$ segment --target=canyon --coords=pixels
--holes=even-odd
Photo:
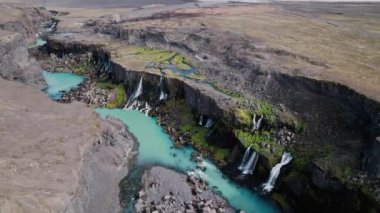
[[[375,212],[379,210],[379,185],[380,167],[378,154],[380,129],[379,46],[379,5],[375,3],[295,3],[252,4],[236,3],[216,4],[189,3],[174,5],[161,5],[145,8],[88,9],[63,8],[50,10],[5,4],[1,6],[2,12],[14,10],[1,24],[1,77],[15,82],[1,80],[2,132],[4,172],[8,167],[16,168],[13,177],[4,178],[1,184],[17,188],[19,195],[10,193],[14,188],[2,190],[2,209],[16,209],[16,205],[44,206],[46,211],[89,212],[101,212],[118,211],[123,203],[123,178],[127,177],[128,167],[137,151],[132,151],[136,140],[134,134],[119,121],[111,119],[101,120],[90,108],[106,106],[123,108],[129,98],[139,100],[152,108],[147,114],[157,117],[157,121],[170,136],[175,146],[192,146],[204,156],[212,160],[227,177],[245,187],[260,191],[261,184],[275,176],[279,176],[272,192],[262,196],[272,200],[282,211],[309,212]],[[43,68],[56,72],[69,71],[86,76],[89,82],[63,95],[64,102],[83,101],[87,90],[96,92],[85,102],[89,107],[79,103],[61,104],[52,102],[37,90],[46,87],[42,73]],[[40,132],[47,133],[53,142],[62,141],[49,148],[57,152],[52,158],[62,157],[61,161],[41,169],[39,162],[33,171],[37,176],[49,171],[45,178],[51,181],[48,185],[56,188],[41,189],[40,183],[29,183],[18,169],[45,150],[43,145],[36,145],[29,158],[20,161],[23,147],[44,141]],[[33,193],[56,192],[57,202],[52,206],[45,207],[47,194],[19,201],[23,187],[9,184],[8,180],[30,184],[28,190]],[[258,156],[254,168],[242,175],[239,168],[249,148]],[[278,168],[272,177],[271,168],[281,161],[284,152],[291,152],[292,158]],[[44,43],[30,48],[26,45],[34,42],[36,32]],[[92,89],[100,84],[110,86],[110,90]],[[17,135],[14,131],[25,133],[33,129],[29,136]],[[65,168],[75,172],[73,176],[66,176]],[[50,179],[49,174],[63,176],[59,179]],[[17,122],[26,125],[15,128]],[[72,188],[63,188],[69,182]],[[95,100],[101,92],[103,98]],[[50,161],[41,157],[37,161]],[[63,168],[52,166],[61,163]],[[113,161],[103,159],[113,156]],[[26,115],[16,114],[24,110]],[[47,120],[40,124],[45,116]]]

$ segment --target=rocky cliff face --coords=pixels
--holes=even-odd
[[[0,68],[1,66],[0,77],[9,80],[14,80],[19,81],[27,85],[31,85],[40,88],[44,88],[44,83],[40,67],[35,59],[31,58],[27,49],[29,43],[33,42],[36,38],[36,34],[41,28],[41,24],[50,20],[50,13],[42,8],[37,8],[23,7],[19,5],[8,4],[0,3],[0,13],[3,14],[0,19]]]
[[[44,82],[42,74],[42,70],[38,63],[35,59],[31,58],[28,52],[27,47],[27,43],[25,39],[22,34],[16,33],[12,33],[0,31],[0,53],[2,57],[0,59],[0,64],[1,68],[0,73],[0,77],[8,80],[12,80],[19,81],[27,85],[33,86],[42,89],[44,86]]]
[[[0,3],[0,12],[2,15],[0,19],[0,30],[16,33],[20,33],[22,35],[30,41],[34,39],[36,34],[40,29],[43,24],[51,19],[51,13],[44,8],[38,8],[20,4],[14,4]]]
[[[302,77],[297,77],[279,73],[270,73],[261,67],[254,76],[252,72],[247,78],[252,80],[254,86],[247,90],[242,83],[242,90],[251,95],[266,98],[275,104],[282,104],[302,117],[307,123],[308,127],[306,131],[300,138],[302,145],[296,147],[297,152],[302,153],[314,152],[309,156],[323,152],[332,152],[338,162],[347,158],[341,153],[352,153],[348,162],[356,169],[361,169],[362,155],[371,155],[367,148],[368,144],[369,129],[374,128],[373,121],[376,112],[379,107],[377,103],[344,86],[329,82],[318,81]],[[291,201],[301,209],[306,209],[317,204],[316,200],[326,200],[327,204],[323,209],[331,209],[337,195],[348,193],[354,196],[339,196],[342,203],[349,203],[353,200],[367,200],[357,191],[350,191],[331,171],[336,171],[335,168],[325,168],[323,162],[313,157],[314,162],[305,168],[296,176],[300,178],[293,179],[294,173],[287,173],[289,177],[284,177],[284,181],[279,183],[279,190],[294,198],[298,197],[296,201]],[[224,116],[227,109],[233,107],[236,103],[228,96],[208,89],[192,81],[168,78],[165,81],[171,98],[184,98],[187,104],[193,108],[198,113],[217,118]],[[129,95],[133,92],[141,76],[143,77],[144,99],[152,102],[156,101],[158,96],[157,87],[160,77],[156,74],[140,71],[130,70],[120,62],[113,62],[112,78],[117,82],[123,82]],[[103,58],[110,58],[112,53],[105,49],[89,44],[82,44],[75,41],[62,41],[52,36],[49,41],[50,51],[67,53],[74,52],[92,51]],[[140,40],[136,41],[137,37],[133,38],[137,43],[146,42],[146,44],[159,46],[163,45],[154,43],[162,40],[155,38],[149,39],[152,33],[139,31]],[[230,158],[230,163],[240,159],[238,154],[243,152],[242,146],[235,147],[234,154]],[[373,202],[362,202],[354,204],[356,210],[362,209],[366,206],[372,208]],[[241,60],[236,56],[228,56],[226,68],[236,69],[227,64]],[[219,78],[224,75],[228,80],[231,72],[220,71],[217,75],[210,78]],[[375,156],[366,163],[366,169],[375,168],[368,165],[377,165]],[[334,144],[339,150],[325,150],[325,143]],[[308,190],[297,190],[298,184],[305,184],[309,186]],[[253,66],[246,62],[239,72]],[[189,54],[193,52],[185,48],[179,50]],[[207,75],[212,75],[212,67],[205,65],[200,65],[201,67],[205,66],[211,69]],[[231,116],[228,120],[233,124],[235,118]],[[178,42],[173,48],[178,50]],[[319,144],[315,150],[315,144]],[[268,172],[271,168],[265,168]]]
[[[380,150],[380,113],[374,121],[373,126],[371,130],[371,134],[370,138],[371,142],[369,145],[368,151],[366,153],[363,164],[365,169],[368,171],[371,176],[378,178],[380,178],[380,154],[379,156]]]
[[[126,176],[128,171],[129,161],[133,156],[132,150],[133,146],[133,140],[121,122],[116,120],[108,119],[103,125],[103,131],[100,137],[92,143],[92,147],[90,147],[83,161],[82,174],[79,188],[74,198],[72,198],[66,212],[70,212],[74,213],[79,212],[112,212],[116,213],[122,211],[119,200],[120,191],[119,186],[120,181]]]
[[[16,83],[0,79],[0,116],[1,120],[0,127],[1,136],[0,141],[1,150],[0,165],[0,173],[2,178],[0,182],[0,212],[117,212],[121,208],[119,204],[119,189],[118,184],[128,171],[128,161],[132,154],[133,141],[122,124],[116,121],[101,121],[93,111],[82,104],[76,103],[68,105],[54,102],[41,92]]]

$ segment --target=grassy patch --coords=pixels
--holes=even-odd
[[[193,146],[194,146],[199,149],[206,151],[210,153],[214,160],[221,161],[225,161],[228,156],[230,152],[228,149],[226,149],[220,148],[214,145],[209,144],[206,140],[206,135],[208,131],[208,129],[201,127],[196,127],[192,128],[192,134],[191,139]]]
[[[284,151],[284,147],[281,145],[276,143],[271,133],[267,131],[256,131],[252,133],[251,132],[238,129],[234,129],[235,138],[236,136],[246,149],[250,146],[255,150],[255,151],[264,156],[269,160],[269,164],[272,166],[276,164],[281,157]]]
[[[209,145],[206,140],[207,129],[200,127],[193,127],[191,132],[192,132],[191,138],[192,144],[198,148],[205,150],[207,150],[209,146]]]
[[[252,121],[252,115],[250,111],[250,110],[242,108],[240,108],[235,111],[235,116],[238,120],[239,123],[243,125],[246,125],[248,127],[251,125]]]
[[[202,75],[204,74],[194,73],[190,73],[187,77],[191,78],[192,79],[203,81],[207,79],[206,76]]]
[[[210,148],[213,148],[211,152],[213,153],[213,155],[214,159],[218,161],[222,161],[226,160],[230,153],[230,150],[228,149],[216,148],[216,149],[212,147]]]
[[[116,86],[114,90],[115,94],[115,99],[112,101],[107,103],[106,107],[111,109],[120,107],[125,103],[126,99],[125,88],[123,84],[120,84]]]
[[[82,63],[84,64],[80,64],[73,68],[72,72],[79,75],[83,75],[89,73],[90,69],[88,64],[86,63]]]
[[[116,85],[111,82],[113,81],[109,80],[105,80],[107,81],[97,82],[97,86],[102,89],[115,89],[116,87]]]
[[[175,65],[178,69],[183,70],[187,70],[191,68],[188,64],[188,63],[183,56],[182,56],[178,54],[176,54],[170,61],[171,64]]]
[[[145,61],[150,62],[158,66],[163,65],[168,65],[170,64],[176,66],[178,69],[183,70],[187,70],[191,68],[191,63],[183,56],[173,51],[169,51],[156,49],[152,49],[143,47],[139,47],[135,46],[136,47],[131,47],[130,49],[135,55],[137,59]]]
[[[256,131],[252,133],[248,131],[245,131],[237,129],[233,131],[235,135],[244,146],[244,147],[248,148],[251,144],[253,147],[257,147],[255,148],[260,149],[260,144],[263,143],[268,143],[273,142],[273,138],[269,132],[265,131],[262,132]]]

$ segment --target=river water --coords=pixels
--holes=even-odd
[[[265,213],[280,212],[273,202],[261,196],[253,190],[243,187],[227,178],[211,161],[204,159],[202,166],[207,168],[205,171],[198,169],[196,163],[191,160],[191,155],[195,150],[189,146],[178,148],[174,148],[173,143],[170,138],[157,123],[156,119],[145,115],[136,110],[98,108],[96,111],[103,119],[108,116],[119,119],[127,126],[129,132],[133,134],[139,143],[136,167],[145,167],[153,165],[159,165],[173,169],[183,173],[191,172],[207,181],[210,188],[220,194],[227,199],[234,208],[243,210],[247,213],[252,213],[256,212]],[[70,73],[47,73],[43,73],[49,87],[45,90],[52,99],[60,98],[61,90],[67,91],[77,86],[84,78]]]
[[[79,75],[74,74],[70,73],[66,73],[62,72],[56,73],[45,71],[43,71],[43,75],[46,82],[48,86],[45,90],[45,91],[53,100],[57,100],[61,98],[62,94],[71,90],[72,89],[77,87],[80,83],[84,81],[85,78]]]

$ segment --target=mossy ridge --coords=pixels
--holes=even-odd
[[[120,107],[122,107],[125,102],[127,97],[126,98],[125,88],[123,84],[118,84],[114,89],[115,96],[114,100],[107,103],[106,106],[108,108],[112,109]]]

